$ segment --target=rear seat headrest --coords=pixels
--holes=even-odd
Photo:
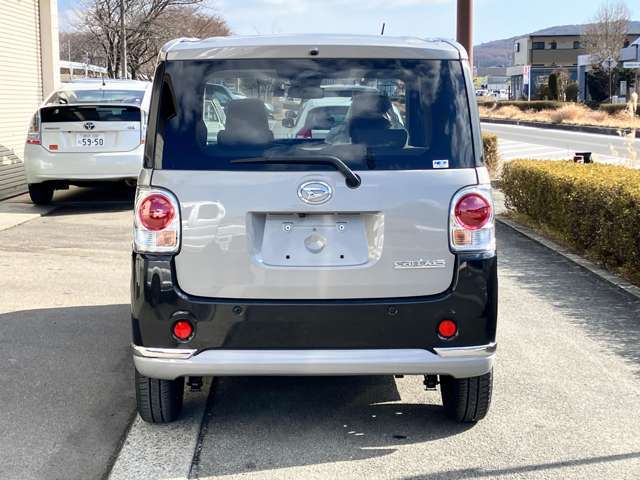
[[[218,132],[218,144],[222,146],[261,146],[266,145],[272,142],[274,138],[273,133],[269,128],[267,111],[265,105],[260,99],[253,98],[231,100],[227,105],[225,129]]]
[[[387,95],[379,93],[367,93],[359,93],[353,97],[350,114],[351,118],[379,118],[393,108],[391,102]]]

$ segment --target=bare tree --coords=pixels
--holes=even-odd
[[[160,46],[171,38],[190,35],[190,31],[216,32],[221,35],[229,35],[229,29],[224,20],[215,14],[209,14],[200,8],[203,0],[124,0],[124,17],[127,51],[127,66],[132,79],[147,74],[150,69],[146,67],[155,60]],[[77,33],[88,34],[96,42],[98,52],[93,56],[103,58],[109,76],[114,78],[120,69],[122,41],[120,20],[121,16],[120,0],[83,0],[85,15],[77,26]]]
[[[199,6],[189,5],[169,8],[160,15],[145,35],[141,35],[133,48],[129,46],[129,55],[131,72],[133,76],[151,77],[154,67],[154,61],[162,45],[172,39],[180,37],[195,37],[202,38],[216,36],[228,36],[231,32],[225,20],[217,14],[207,12]]]
[[[620,58],[620,51],[623,46],[629,30],[630,13],[628,8],[624,2],[613,2],[606,0],[599,8],[592,20],[591,24],[586,27],[584,35],[584,45],[588,53],[592,56],[593,64],[599,65],[609,74],[609,96],[611,102],[612,92],[612,79],[613,71]]]

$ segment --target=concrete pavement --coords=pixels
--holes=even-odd
[[[0,453],[0,478],[4,480],[45,479],[49,480],[100,479],[116,454],[121,439],[131,419],[134,408],[130,354],[129,287],[131,219],[130,200],[126,195],[114,199],[113,192],[105,192],[103,198],[110,202],[108,207],[81,203],[87,196],[85,191],[75,190],[58,195],[56,212],[0,232],[0,340],[2,355],[0,361],[0,430],[2,434]],[[26,199],[16,198],[12,204],[27,203]]]

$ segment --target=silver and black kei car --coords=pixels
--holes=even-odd
[[[493,204],[488,174],[483,164],[480,128],[466,51],[454,42],[413,38],[308,35],[173,40],[162,49],[154,79],[144,162],[136,196],[132,288],[132,324],[138,410],[144,421],[169,423],[180,414],[185,383],[197,388],[203,376],[256,375],[424,375],[427,388],[440,386],[445,413],[457,421],[474,422],[486,416],[491,398],[497,315],[497,269]],[[221,85],[236,93],[224,104],[215,96]],[[347,96],[336,95],[328,85],[349,86]],[[306,102],[324,98],[302,117]]]

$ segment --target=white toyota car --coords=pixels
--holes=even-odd
[[[36,204],[48,204],[52,199],[54,190],[67,188],[70,184],[85,185],[108,181],[126,181],[134,184],[142,167],[147,118],[152,84],[144,81],[94,80],[68,83],[50,95],[34,115],[28,131],[24,156],[26,176],[31,200]]]

